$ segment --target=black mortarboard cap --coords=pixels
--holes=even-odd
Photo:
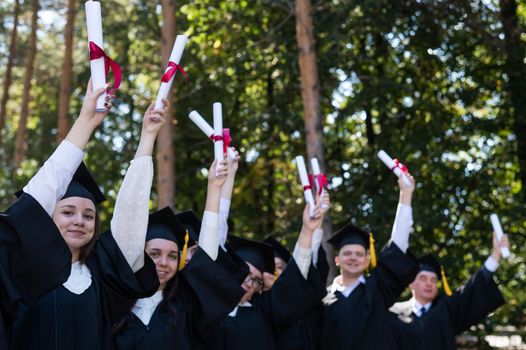
[[[80,197],[89,199],[96,204],[99,204],[105,201],[106,199],[104,195],[101,191],[98,185],[89,172],[84,162],[81,162],[74,175],[64,195],[61,199],[72,197]],[[14,194],[18,197],[22,194],[23,190],[20,190]]]
[[[286,263],[288,263],[291,257],[291,254],[288,249],[277,240],[272,237],[267,237],[263,242],[268,244],[272,246],[273,248],[274,253],[274,257],[276,257],[280,258]]]
[[[195,245],[198,241],[201,228],[201,221],[197,215],[191,210],[188,210],[175,214],[176,217],[180,222],[186,231],[187,229],[189,234],[190,239],[189,242],[189,246]]]
[[[244,260],[248,262],[262,272],[267,272],[273,274],[275,269],[274,264],[273,248],[269,244],[234,236],[228,236],[229,243],[233,250]]]
[[[146,237],[146,241],[158,238],[169,240],[175,242],[181,250],[184,244],[185,230],[183,226],[177,218],[170,207],[166,207],[150,214],[149,217],[147,232]]]
[[[82,162],[77,169],[67,189],[65,194],[61,199],[72,197],[81,197],[86,198],[92,200],[96,204],[102,203],[106,199],[103,193],[101,192],[99,187],[89,172],[85,164]]]
[[[441,265],[437,259],[433,256],[433,255],[429,254],[423,256],[418,259],[419,263],[419,272],[423,271],[434,272],[440,279],[441,273]]]
[[[336,232],[328,241],[332,245],[337,249],[340,249],[344,246],[348,244],[358,244],[363,246],[366,250],[369,250],[370,242],[370,235],[365,231],[352,224],[349,223]]]

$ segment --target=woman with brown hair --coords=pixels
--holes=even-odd
[[[71,274],[66,282],[40,299],[33,305],[22,305],[20,315],[13,328],[11,342],[14,349],[112,349],[111,325],[123,315],[132,299],[153,294],[158,286],[154,263],[144,256],[144,248],[150,191],[153,175],[152,151],[159,130],[163,124],[168,105],[166,99],[163,111],[153,110],[153,103],[145,113],[140,142],[134,159],[129,167],[120,189],[111,223],[111,230],[99,235],[97,205],[105,199],[98,186],[84,166],[80,165],[62,197],[49,208],[54,222],[71,253]],[[47,184],[44,166],[23,190],[36,193]]]

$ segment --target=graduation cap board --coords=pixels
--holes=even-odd
[[[275,269],[274,264],[274,259],[273,248],[269,244],[234,236],[229,236],[229,243],[232,248],[242,259],[256,267],[259,271],[273,274]]]
[[[185,265],[188,248],[193,246],[197,244],[201,227],[201,221],[195,213],[191,210],[188,210],[174,214],[184,228],[185,232],[185,240],[183,248],[179,265],[180,270],[184,269]]]
[[[426,271],[435,273],[437,276],[437,278],[441,278],[444,291],[449,297],[453,294],[449,286],[445,272],[443,267],[438,260],[433,255],[429,254],[423,256],[418,259],[419,263],[419,272]]]
[[[274,253],[274,257],[277,257],[281,259],[286,263],[288,263],[292,256],[288,249],[277,240],[272,237],[267,237],[263,242],[268,244],[272,246],[273,248]]]
[[[197,215],[191,210],[187,210],[175,214],[176,217],[188,232],[190,237],[189,246],[192,246],[198,242],[201,226],[201,221]]]
[[[166,207],[150,214],[149,217],[147,232],[146,237],[146,241],[159,238],[169,240],[175,242],[181,250],[185,241],[185,230],[183,226],[177,218],[170,207]]]
[[[366,251],[369,250],[371,258],[371,264],[373,268],[377,265],[376,255],[374,247],[374,238],[372,234],[373,233],[369,233],[350,223],[349,223],[337,231],[328,241],[335,249],[340,250],[344,246],[350,244],[357,244],[363,246]]]
[[[81,162],[74,175],[64,195],[61,199],[73,197],[79,197],[86,198],[90,200],[95,204],[99,204],[105,201],[106,198],[100,189],[96,182],[91,175],[84,162]],[[19,190],[14,194],[18,197],[22,196],[23,190]]]

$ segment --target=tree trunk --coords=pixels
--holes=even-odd
[[[174,207],[175,203],[175,153],[173,147],[173,143],[174,108],[171,107],[166,119],[166,123],[159,132],[157,143],[156,159],[157,163],[157,179],[158,209],[167,206]],[[162,9],[163,23],[161,32],[162,34],[162,46],[161,50],[162,64],[163,68],[167,65],[173,44],[175,40],[175,16],[176,8],[174,0],[162,0]],[[172,107],[174,100],[172,99]]]
[[[515,0],[500,0],[501,19],[505,35],[505,52],[506,56],[505,71],[509,78],[508,87],[514,112],[513,115],[513,127],[517,142],[517,153],[520,169],[520,175],[522,195],[526,197],[526,68],[523,59],[525,53],[524,46],[521,40],[521,30],[518,23],[517,6]]]
[[[26,155],[27,147],[26,135],[29,110],[29,105],[31,85],[31,81],[33,76],[34,64],[36,53],[36,35],[38,23],[39,0],[32,0],[32,10],[31,31],[28,46],[27,60],[25,70],[25,74],[22,98],[22,102],[20,120],[16,135],[15,144],[13,165],[14,165],[13,169],[16,171],[20,166]]]
[[[325,161],[324,157],[322,116],[320,106],[319,85],[316,54],[312,20],[310,0],[296,0],[295,13],[296,11],[296,30],[297,42],[299,53],[299,64],[301,79],[301,88],[304,110],[304,118],[306,131],[307,145],[307,154],[309,159],[315,157],[318,159],[321,170],[325,169]],[[331,268],[329,278],[335,275],[335,265],[332,259],[333,251],[332,247],[327,243],[327,239],[332,232],[332,225],[329,215],[326,215],[323,225],[324,235],[323,245],[327,253],[328,261]]]
[[[63,69],[59,95],[58,115],[57,138],[57,142],[60,143],[66,136],[69,129],[69,111],[71,90],[73,59],[72,55],[73,47],[73,32],[76,13],[76,0],[68,0],[68,4],[67,21],[65,29],[65,35],[64,70]]]
[[[6,109],[7,102],[9,98],[9,89],[11,84],[13,63],[15,54],[17,37],[18,23],[18,18],[20,10],[20,5],[19,0],[15,0],[15,4],[13,22],[13,29],[11,35],[11,40],[9,48],[8,59],[4,80],[3,91],[2,98],[0,102],[0,144],[2,141],[2,135],[1,133],[5,124],[6,114],[7,114]]]

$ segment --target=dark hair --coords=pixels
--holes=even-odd
[[[174,277],[168,281],[162,292],[163,298],[159,305],[161,311],[173,317],[172,327],[175,328],[177,321],[177,310],[172,306],[171,301],[175,298],[179,284],[179,259],[181,258],[180,251],[178,254],[178,260],[177,269]],[[112,329],[112,333],[118,333],[124,330],[126,325],[132,318],[132,313],[131,311],[135,303],[132,303],[129,308],[128,312],[122,319],[115,323]]]
[[[83,265],[86,261],[89,255],[93,249],[100,234],[101,229],[99,212],[97,207],[96,206],[95,215],[95,223],[94,234],[91,240],[84,246],[80,248],[79,256],[79,260]]]

